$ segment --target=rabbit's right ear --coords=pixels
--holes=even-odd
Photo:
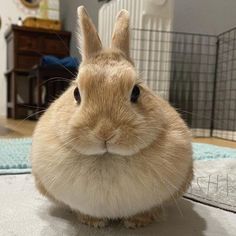
[[[92,21],[88,15],[84,6],[80,6],[79,8],[78,6],[77,12],[79,20],[80,31],[79,40],[79,46],[82,57],[82,61],[87,59],[93,54],[101,50],[102,48],[102,44],[95,27]]]
[[[112,38],[112,48],[117,48],[124,52],[129,58],[129,43],[130,45],[129,39],[130,35],[129,30],[129,14],[127,10],[123,9],[117,15],[113,33]]]

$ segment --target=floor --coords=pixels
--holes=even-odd
[[[196,142],[201,143],[205,143],[221,146],[225,147],[236,148],[236,141],[230,141],[218,138],[194,138],[193,141]]]
[[[35,121],[25,120],[19,120],[7,119],[3,117],[0,117],[0,137],[5,138],[11,138],[26,137],[31,136],[35,127],[36,123]]]
[[[7,119],[3,117],[0,117],[0,137],[5,138],[12,138],[27,137],[32,135],[35,126],[37,122],[28,120],[19,120]],[[210,144],[214,144],[219,146],[223,146],[227,147],[236,148],[236,142],[229,141],[221,139],[215,138],[194,138],[193,141],[196,142],[206,143]]]
[[[12,235],[23,236],[30,236],[28,235],[40,236],[44,235],[49,236],[61,235],[66,236],[152,236],[228,236],[235,236],[236,228],[236,214],[195,202],[182,199],[166,208],[167,217],[166,220],[154,223],[146,227],[133,230],[127,229],[118,222],[114,222],[106,228],[99,229],[91,228],[85,225],[79,224],[74,214],[66,209],[55,205],[50,202],[36,191],[32,175],[22,175],[9,175],[1,176],[0,181],[0,189],[4,189],[0,195],[1,208],[0,215],[0,223],[1,235],[8,236]]]

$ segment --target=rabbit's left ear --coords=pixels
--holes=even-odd
[[[129,15],[128,11],[123,9],[117,15],[113,33],[112,38],[112,48],[117,48],[124,52],[129,58],[129,33]]]
[[[102,44],[95,27],[87,13],[84,6],[80,6],[77,10],[79,21],[80,30],[79,41],[79,45],[82,56],[82,60],[86,60],[87,59],[93,54],[101,50],[102,48]]]

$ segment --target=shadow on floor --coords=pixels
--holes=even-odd
[[[155,223],[146,227],[133,230],[125,228],[122,224],[118,223],[113,223],[109,226],[105,228],[99,229],[89,227],[76,222],[75,215],[67,210],[53,206],[48,209],[49,213],[45,213],[40,217],[49,222],[49,225],[42,230],[40,235],[57,235],[80,236],[146,236],[144,235],[151,236],[173,236],[171,235],[180,236],[205,236],[204,232],[206,229],[206,223],[204,219],[195,211],[193,207],[193,203],[189,200],[181,199],[178,203],[180,210],[181,208],[182,216],[176,205],[170,206],[167,211],[168,215],[167,219],[164,221]]]

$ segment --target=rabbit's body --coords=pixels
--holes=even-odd
[[[185,191],[192,177],[192,156],[191,139],[189,131],[185,124],[174,109],[165,101],[151,92],[143,83],[137,81],[137,75],[129,58],[122,50],[114,48],[109,50],[97,49],[98,45],[94,45],[95,51],[91,56],[85,55],[79,73],[79,77],[75,85],[71,85],[64,94],[53,103],[39,121],[34,134],[32,152],[32,169],[41,192],[79,212],[92,217],[113,219],[120,218],[128,218],[143,212],[148,212],[155,208],[162,206],[166,201],[176,198]],[[137,101],[130,102],[130,89],[138,83],[140,94]],[[81,99],[77,104],[73,95],[75,86],[79,87]],[[84,10],[80,10],[80,14],[85,14]],[[124,17],[122,12],[119,17]],[[88,15],[82,15],[85,19]]]
[[[131,216],[143,211],[146,211],[161,204],[177,194],[179,189],[183,190],[183,186],[187,185],[192,168],[191,155],[190,139],[188,131],[183,131],[182,122],[178,125],[174,120],[178,118],[167,103],[160,100],[163,109],[166,113],[166,122],[175,125],[166,127],[165,135],[160,135],[159,139],[154,142],[139,153],[131,156],[120,156],[113,154],[106,154],[102,156],[92,156],[82,155],[73,150],[71,145],[65,145],[66,141],[62,140],[58,137],[62,116],[67,125],[70,121],[71,114],[68,110],[68,116],[65,117],[66,111],[69,107],[62,110],[62,115],[59,111],[55,121],[55,113],[57,109],[60,111],[61,105],[59,101],[64,99],[65,96],[70,96],[71,90],[70,88],[48,111],[40,121],[35,131],[33,146],[33,154],[32,163],[34,172],[50,194],[51,194],[58,200],[68,205],[72,208],[93,216],[114,218]],[[167,121],[173,119],[173,122]],[[155,153],[157,149],[159,153]]]

